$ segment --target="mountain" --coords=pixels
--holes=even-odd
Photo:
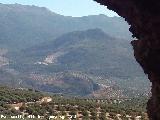
[[[58,90],[60,92],[68,91],[68,93],[76,91],[72,85],[77,86],[77,81],[81,81],[83,83],[78,83],[80,87],[75,87],[78,89],[82,88],[84,90],[86,90],[92,86],[95,86],[97,83],[97,89],[90,89],[90,91],[83,95],[91,94],[96,91],[98,94],[103,93],[109,93],[105,96],[112,96],[109,94],[115,92],[115,95],[119,94],[120,96],[124,96],[128,93],[128,96],[135,94],[144,94],[149,88],[149,84],[145,81],[146,79],[142,71],[137,63],[133,57],[131,50],[132,50],[128,40],[112,37],[100,29],[91,29],[83,31],[76,31],[65,34],[59,37],[52,41],[28,48],[19,52],[11,58],[14,62],[10,64],[11,68],[29,75],[33,79],[35,75],[36,80],[44,83],[48,82],[53,86],[46,86],[42,89],[45,90],[54,92]],[[66,77],[65,73],[71,74],[69,81]],[[62,88],[69,83],[69,90]],[[57,74],[61,74],[62,77],[54,78]],[[79,95],[85,92],[80,92],[75,94]],[[87,84],[85,89],[81,86]],[[146,86],[145,89],[141,89],[143,85]],[[85,83],[89,80],[92,84]],[[77,78],[73,77],[76,73]],[[58,88],[55,86],[58,82]],[[42,87],[37,87],[37,89],[42,88]],[[17,55],[16,59],[13,58]],[[78,78],[82,75],[83,77]],[[100,90],[102,92],[97,92]],[[37,85],[33,86],[36,87]]]
[[[26,5],[14,4],[0,4],[0,36],[0,47],[5,48],[7,48],[11,50],[17,50],[27,48],[44,42],[51,41],[55,38],[65,33],[80,30],[84,30],[96,28],[99,28],[103,30],[107,33],[111,35],[123,38],[130,38],[131,34],[128,30],[129,29],[129,25],[122,18],[118,17],[108,17],[104,15],[96,15],[81,17],[69,17],[60,15],[53,12],[52,12],[46,8],[42,7],[30,6]]]
[[[26,5],[14,4],[9,5],[5,4],[0,4],[0,48],[0,82],[1,84],[10,86],[36,89],[41,91],[65,94],[73,95],[76,96],[99,97],[115,98],[137,96],[141,94],[147,94],[150,88],[145,76],[133,57],[132,49],[130,45],[131,34],[128,30],[129,26],[124,20],[123,18],[117,17],[108,17],[104,15],[96,15],[81,17],[72,17],[59,15],[43,7],[30,6]]]
[[[131,54],[131,46],[129,46],[129,42],[128,40],[116,38],[112,37],[104,32],[100,29],[88,29],[90,30],[82,31],[77,31],[65,34],[59,37],[54,40],[47,43],[41,44],[39,46],[35,46],[21,51],[21,55],[17,55],[19,60],[15,60],[17,61],[25,59],[25,62],[21,61],[24,63],[27,62],[27,63],[32,65],[32,67],[34,63],[36,67],[37,64],[47,64],[43,66],[54,66],[53,69],[57,67],[62,68],[63,72],[65,70],[69,70],[86,71],[84,72],[91,71],[97,73],[97,72],[102,73],[106,71],[106,73],[108,73],[112,72],[113,76],[129,76],[127,75],[133,76],[137,76],[141,75],[142,71],[138,68],[140,68],[136,63],[133,57],[133,54]],[[25,56],[20,56],[23,55]]]

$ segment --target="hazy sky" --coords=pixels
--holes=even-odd
[[[48,8],[54,12],[58,13],[62,15],[69,16],[85,16],[90,15],[105,14],[109,16],[113,16],[117,15],[117,14],[109,10],[105,7],[98,4],[92,0],[0,0],[0,3],[8,4],[12,4],[16,3],[28,5],[34,5],[43,7],[47,7]]]

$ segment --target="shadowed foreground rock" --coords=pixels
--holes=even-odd
[[[131,25],[130,30],[133,34],[133,37],[136,37],[137,39],[132,41],[131,43],[134,49],[134,51],[135,57],[137,61],[142,67],[145,73],[148,74],[148,77],[152,83],[152,96],[149,101],[147,109],[150,120],[160,120],[160,29],[160,0],[109,0],[94,0],[106,6],[110,9],[116,12],[121,16],[124,17],[127,22]]]

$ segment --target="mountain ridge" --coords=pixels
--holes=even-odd
[[[56,14],[43,7],[29,6],[21,5],[17,4],[13,5],[7,5],[1,4],[0,7],[0,27],[2,28],[0,31],[1,47],[7,47],[12,50],[15,49],[21,49],[25,48],[47,41],[51,41],[57,37],[61,36],[62,34],[74,31],[81,30],[85,30],[89,29],[98,28],[102,29],[107,33],[116,35],[120,37],[125,37],[127,34],[127,37],[131,36],[129,31],[126,30],[129,29],[128,23],[124,22],[122,18],[110,18],[104,15],[98,15],[81,17],[77,18],[73,17],[68,17]],[[25,42],[25,46],[21,47]],[[120,29],[121,28],[123,30],[118,30],[118,28]],[[8,10],[10,8],[13,10]],[[8,43],[5,42],[10,42]]]

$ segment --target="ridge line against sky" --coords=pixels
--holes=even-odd
[[[0,0],[0,3],[5,4],[14,4],[16,3],[24,5],[33,5],[41,7],[45,7],[58,14],[60,14],[66,16],[80,17],[82,16],[95,15],[104,14],[110,17],[119,16],[114,12],[109,10],[104,6],[100,5],[92,0]]]

